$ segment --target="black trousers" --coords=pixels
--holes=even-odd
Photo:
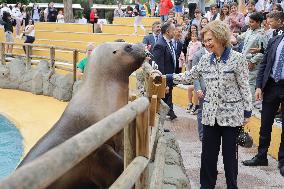
[[[202,152],[201,156],[201,160],[200,179],[201,189],[214,189],[216,184],[217,176],[218,172],[217,171],[217,165],[219,152],[220,150],[221,140],[222,138],[222,149],[223,161],[227,186],[228,189],[237,189],[238,162],[237,149],[238,149],[237,142],[238,127],[231,127],[219,126],[216,122],[214,126],[210,126],[204,125],[203,128]]]
[[[31,44],[35,41],[35,37],[31,36],[26,36],[26,39],[24,43],[31,43]],[[23,49],[26,54],[26,49],[24,45],[23,48]]]
[[[165,98],[163,98],[163,100],[169,107],[170,108],[169,113],[173,112],[173,107],[172,96],[172,92],[173,88],[171,86],[169,89],[169,94],[168,92],[165,96]]]
[[[258,152],[257,156],[261,158],[266,158],[271,139],[271,136],[272,126],[274,122],[274,119],[280,104],[281,104],[281,107],[282,119],[284,119],[283,109],[284,107],[284,81],[280,81],[276,83],[272,78],[269,78],[269,79],[264,90],[262,106],[261,118],[261,122],[259,142]],[[284,166],[284,135],[282,131],[281,137],[281,141],[279,149],[278,158],[280,164]],[[283,127],[283,120],[282,122],[282,129]]]

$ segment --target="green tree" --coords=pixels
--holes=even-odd
[[[30,0],[0,0],[0,3],[4,3],[15,4],[18,2],[23,3],[21,4],[26,4],[30,3]]]

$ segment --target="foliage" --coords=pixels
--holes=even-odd
[[[23,4],[27,4],[31,2],[30,0],[0,0],[0,3],[4,3],[15,4],[18,2],[22,3]]]
[[[74,18],[77,19],[81,19],[83,15],[83,11],[81,10],[77,10],[75,13]]]
[[[113,23],[114,15],[113,11],[109,11],[111,10],[107,11],[105,14],[105,17],[108,23],[111,24]]]

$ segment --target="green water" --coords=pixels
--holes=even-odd
[[[22,136],[20,132],[15,126],[12,122],[10,122],[7,118],[0,114],[0,179],[9,175],[14,171],[18,164],[23,153],[23,140]]]

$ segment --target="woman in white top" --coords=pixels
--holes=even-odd
[[[20,38],[20,31],[23,18],[23,16],[21,12],[21,3],[17,3],[13,9],[12,10],[12,15],[13,17],[16,21],[16,37],[19,38]]]
[[[57,22],[60,23],[64,23],[64,16],[62,11],[61,9],[58,13],[57,18]]]
[[[33,20],[29,20],[29,24],[25,27],[24,35],[26,36],[26,39],[24,43],[30,43],[32,44],[35,40],[35,31],[34,22]],[[26,50],[24,45],[23,48],[26,54]]]

